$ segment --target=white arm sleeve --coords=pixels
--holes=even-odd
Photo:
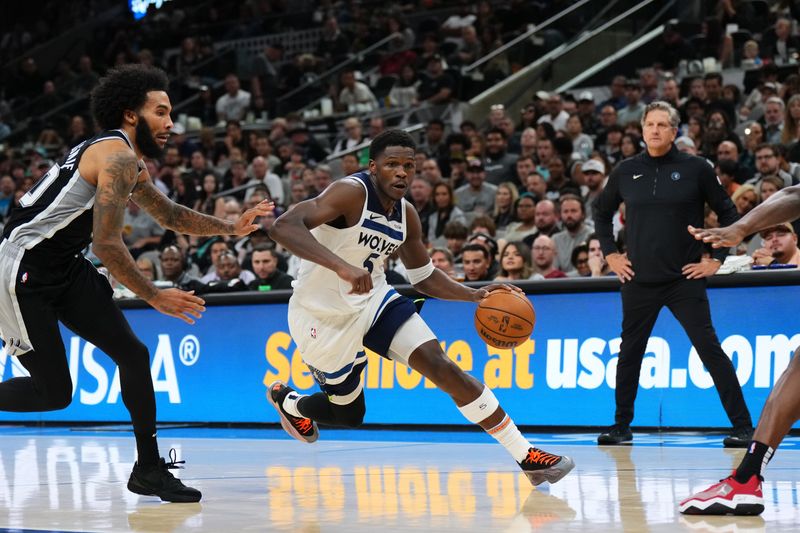
[[[429,277],[433,274],[435,268],[430,260],[427,264],[421,267],[413,269],[407,269],[407,276],[410,283],[414,285],[423,281]]]

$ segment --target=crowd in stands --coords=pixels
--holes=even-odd
[[[73,66],[63,61],[48,75],[38,72],[32,57],[21,58],[17,79],[5,82],[0,111],[0,195],[0,214],[4,219],[20,198],[70,147],[90,137],[94,131],[85,113],[26,128],[22,137],[12,136],[20,103],[45,112],[69,98],[86,96],[105,68],[129,61],[149,62],[166,68],[180,96],[194,98],[185,113],[200,120],[202,130],[190,131],[179,121],[162,159],[145,162],[157,187],[174,201],[212,215],[232,219],[267,197],[276,203],[276,213],[259,220],[261,229],[242,239],[223,237],[202,239],[166,232],[131,201],[125,215],[125,240],[140,269],[155,280],[204,293],[288,289],[300,263],[268,237],[274,219],[297,202],[319,195],[332,181],[365,168],[369,160],[363,144],[390,126],[379,111],[393,107],[436,110],[438,106],[464,97],[457,69],[470,64],[559,6],[560,2],[540,2],[545,10],[530,9],[537,2],[509,1],[498,10],[489,2],[462,3],[431,27],[428,20],[412,26],[405,21],[408,13],[429,4],[412,2],[369,12],[361,2],[319,2],[313,17],[322,29],[317,47],[288,59],[281,44],[272,44],[246,64],[217,78],[193,68],[212,53],[209,40],[199,34],[185,35],[173,21],[177,8],[139,26],[125,25],[108,42],[126,45],[114,54],[102,46],[103,58],[86,53]],[[592,225],[592,204],[617,162],[643,151],[640,120],[648,102],[666,100],[681,112],[677,149],[707,158],[742,215],[784,187],[800,183],[800,81],[797,1],[775,1],[761,14],[761,2],[715,0],[701,3],[707,15],[697,32],[679,23],[666,25],[655,63],[609,79],[607,86],[561,93],[541,91],[514,117],[503,104],[492,105],[484,120],[445,121],[432,111],[419,135],[416,172],[407,197],[419,213],[434,265],[459,280],[476,281],[610,276]],[[388,35],[393,35],[390,45],[374,59],[380,83],[371,83],[357,68],[346,68],[315,89],[343,117],[333,139],[315,134],[300,113],[281,111],[277,101],[285,92]],[[800,223],[796,222],[751,237],[736,253],[752,255],[756,265],[800,261],[796,245]],[[241,13],[186,11],[181,19],[187,27],[226,28],[224,35],[242,37],[262,32],[271,12],[287,8],[282,1],[244,3],[266,9],[258,24],[210,24],[224,19],[239,20]],[[512,54],[502,54],[482,67],[488,79],[505,77],[516,68]],[[170,28],[179,50],[167,60],[152,38],[158,28]],[[386,266],[391,283],[406,283],[402,263],[391,257]],[[619,249],[626,247],[624,205],[614,220]],[[716,67],[697,68],[698,60],[711,56]],[[251,121],[264,111],[271,119],[261,127]],[[714,213],[709,211],[705,223],[716,225]]]

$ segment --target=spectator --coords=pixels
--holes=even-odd
[[[486,178],[488,182],[495,185],[513,178],[517,156],[507,153],[507,139],[506,134],[501,128],[492,128],[486,135],[486,157],[484,161],[484,166],[486,170]]]
[[[467,244],[462,251],[464,275],[466,282],[483,281],[487,281],[491,279],[489,272],[490,260],[490,254],[485,246],[478,244]]]
[[[734,192],[738,189],[740,185],[735,179],[735,175],[739,166],[735,161],[723,158],[718,158],[715,169],[722,185],[728,195],[732,196]]]
[[[736,165],[734,169],[736,173],[734,178],[737,183],[743,183],[752,177],[752,175],[747,168],[738,164],[740,159],[739,148],[736,143],[726,140],[723,141],[717,146],[716,157],[717,162],[725,160],[734,162]]]
[[[788,100],[786,106],[782,133],[780,143],[790,148],[790,153],[792,144],[796,145],[800,139],[800,94],[793,94]],[[800,158],[794,158],[789,157],[796,162],[800,161]]]
[[[583,125],[580,116],[576,113],[572,113],[569,117],[566,124],[566,130],[567,137],[572,142],[573,152],[578,154],[585,159],[590,157],[594,149],[594,144],[591,138],[583,132]]]
[[[324,21],[322,32],[315,53],[316,57],[321,58],[326,64],[329,67],[341,62],[346,58],[350,51],[350,41],[340,29],[337,19],[332,16],[328,16]]]
[[[252,267],[255,275],[255,279],[248,283],[248,289],[262,292],[274,290],[284,290],[291,289],[293,278],[284,272],[278,269],[279,256],[275,249],[265,244],[260,244],[253,247],[251,258]]]
[[[342,88],[339,94],[339,100],[338,102],[340,111],[347,111],[361,113],[375,111],[378,107],[378,103],[377,99],[370,89],[365,83],[356,80],[355,73],[351,68],[341,73],[340,81]]]
[[[517,187],[512,182],[503,182],[497,186],[494,202],[493,219],[498,230],[505,232],[506,227],[514,220],[514,205],[516,204],[519,194]]]
[[[313,186],[314,190],[310,193],[315,197],[322,193],[333,181],[332,172],[331,168],[327,165],[318,165],[314,170],[314,177]]]
[[[763,64],[763,60],[760,56],[760,47],[758,41],[750,39],[744,43],[742,49],[742,56],[740,65],[742,69],[760,68]]]
[[[207,274],[201,278],[201,282],[207,284],[218,281],[227,283],[235,279],[240,280],[245,286],[257,278],[251,271],[242,269],[238,259],[230,249],[226,249],[221,251],[216,260],[214,271]]]
[[[583,174],[585,191],[582,197],[586,213],[586,219],[593,220],[592,207],[595,200],[602,191],[606,180],[605,171],[605,167],[602,162],[597,159],[590,159],[583,163],[581,169]]]
[[[718,72],[709,72],[704,75],[703,82],[706,95],[705,108],[708,117],[712,111],[717,110],[721,111],[726,115],[728,125],[735,124],[736,118],[736,111],[732,102],[723,99],[722,91],[723,81],[722,75]]]
[[[784,188],[784,182],[776,176],[766,176],[760,182],[756,191],[761,199],[762,204],[771,196],[780,190]]]
[[[505,244],[500,253],[500,262],[498,275],[493,279],[496,281],[507,281],[526,280],[530,278],[533,273],[531,262],[531,250],[527,245],[520,241],[513,241]]]
[[[430,157],[436,159],[442,156],[445,147],[444,138],[444,133],[445,125],[443,121],[439,119],[432,119],[427,124],[425,132],[425,140],[417,149],[417,153],[421,152],[426,154]]]
[[[264,157],[258,156],[253,159],[252,168],[252,174],[250,180],[246,183],[249,185],[263,184],[264,188],[268,191],[269,197],[276,205],[285,206],[285,202],[283,184],[279,176],[269,171],[267,161]],[[247,190],[245,194],[245,201],[250,197],[255,189],[255,187]]]
[[[410,186],[410,192],[411,202],[418,214],[422,225],[422,235],[429,235],[429,219],[435,210],[433,205],[432,196],[433,188],[430,182],[422,177],[417,176],[413,179]]]
[[[356,153],[349,153],[344,155],[341,159],[342,173],[343,176],[349,176],[361,170],[362,166]]]
[[[620,145],[620,153],[623,160],[634,156],[642,151],[641,139],[635,135],[626,133],[622,137]]]
[[[659,99],[668,103],[677,109],[679,107],[680,99],[680,87],[678,81],[673,75],[664,80],[662,85],[661,94]]]
[[[454,220],[447,223],[444,228],[443,235],[448,250],[450,251],[454,258],[455,266],[460,267],[462,263],[461,258],[462,251],[468,236],[468,229],[463,223],[457,220]]]
[[[745,215],[760,203],[760,199],[754,185],[750,184],[744,184],[735,191],[731,198],[740,217]]]
[[[526,192],[520,195],[515,204],[516,221],[508,224],[504,238],[507,242],[516,241],[520,241],[529,235],[531,235],[537,231],[535,223],[536,204],[535,199],[532,194]]]
[[[800,265],[800,251],[797,246],[798,239],[792,224],[788,223],[784,223],[764,229],[759,234],[762,240],[762,247],[753,252],[752,257],[755,265],[785,264]]]
[[[162,277],[164,280],[172,282],[175,287],[186,287],[193,281],[197,279],[189,274],[184,254],[178,246],[173,245],[169,245],[162,250],[160,254],[160,261]]]
[[[776,144],[781,142],[785,109],[785,105],[782,99],[776,96],[767,99],[764,105],[764,114],[763,119],[764,133],[767,143]]]
[[[773,28],[766,32],[762,38],[762,43],[763,57],[778,65],[789,63],[792,59],[791,52],[800,50],[800,38],[791,34],[792,21],[787,18],[780,17],[775,23]]]
[[[555,201],[564,194],[572,194],[581,195],[580,186],[573,180],[568,177],[566,173],[565,163],[559,155],[551,159],[547,167],[549,178],[547,185],[547,197]]]
[[[78,72],[74,84],[74,96],[88,95],[97,83],[99,80],[99,75],[94,71],[91,57],[87,55],[83,55],[79,58],[78,67]]]
[[[428,241],[436,245],[443,245],[445,238],[443,234],[446,225],[450,222],[456,221],[466,226],[466,222],[464,214],[455,204],[455,200],[452,187],[448,183],[442,182],[434,184],[433,193],[435,211],[428,217]]]
[[[136,266],[139,272],[148,280],[153,281],[158,278],[156,268],[152,260],[146,257],[139,257],[136,261]]]
[[[448,57],[448,63],[453,66],[466,66],[471,64],[481,57],[482,51],[482,44],[478,37],[477,33],[474,26],[466,26],[461,29],[461,40],[456,51]]]
[[[276,100],[279,95],[279,69],[283,60],[284,46],[279,43],[271,43],[266,46],[261,54],[255,56],[251,62],[250,68],[251,78],[251,92],[254,98],[263,98],[267,110],[272,114],[276,111]]]
[[[355,117],[348,117],[344,122],[344,126],[345,136],[337,142],[334,148],[334,152],[340,152],[348,150],[363,143],[368,141],[368,139],[364,133],[359,119]]]
[[[627,79],[621,75],[616,75],[612,80],[610,85],[611,95],[608,100],[601,102],[600,107],[601,111],[606,105],[611,105],[617,111],[627,106],[626,93],[626,89]]]
[[[457,279],[454,263],[453,254],[446,248],[435,248],[430,251],[431,260],[435,268],[440,269],[452,278]],[[462,276],[458,281],[463,281],[463,271]]]
[[[665,71],[675,71],[678,66],[680,61],[694,57],[694,50],[691,45],[686,41],[674,24],[667,23],[664,28],[662,36],[662,42],[658,50],[656,57],[655,65]]]
[[[613,275],[604,257],[599,239],[596,234],[591,234],[588,239],[587,244],[589,258],[588,259],[588,263],[592,277],[600,277],[609,275]]]
[[[146,251],[155,249],[164,234],[165,230],[147,212],[141,210],[139,206],[129,199],[124,216],[122,238],[134,258]]]
[[[791,175],[780,168],[780,163],[776,149],[772,144],[761,144],[755,150],[756,174],[749,180],[745,183],[752,185],[756,185],[766,176],[776,176],[783,180],[785,187],[793,185],[793,179]]]
[[[389,93],[389,100],[392,107],[407,108],[418,105],[419,99],[419,87],[421,83],[413,66],[407,64],[402,67],[399,78],[392,87]]]
[[[443,176],[437,161],[437,159],[429,158],[424,160],[420,168],[419,176],[427,181],[432,185],[437,183],[442,180]]]
[[[16,183],[11,175],[5,174],[0,179],[0,219],[5,220],[14,202],[16,187]]]
[[[626,125],[630,122],[634,122],[638,123],[641,119],[645,108],[645,104],[641,102],[641,89],[638,80],[628,80],[625,85],[625,96],[627,105],[618,111],[617,123]]]
[[[592,273],[589,264],[589,256],[588,247],[585,243],[581,243],[572,250],[570,261],[573,269],[566,275],[569,277],[590,277]]]
[[[738,146],[740,141],[737,135],[733,133],[728,116],[722,110],[716,109],[709,112],[707,120],[702,144],[700,145],[699,152],[711,158],[715,157],[720,143],[726,140],[732,142]]]
[[[548,279],[563,278],[567,277],[565,273],[558,269],[555,264],[556,258],[556,247],[551,238],[545,235],[540,235],[534,240],[532,248],[532,260],[534,273],[530,279]]]
[[[519,158],[530,158],[535,159],[536,155],[538,136],[534,127],[527,127],[522,132],[520,138],[520,151]]]
[[[213,173],[208,173],[203,177],[201,189],[197,200],[194,207],[195,210],[212,216],[221,217],[224,212],[224,206],[225,200],[221,197],[213,198],[219,191],[219,184],[216,177]]]
[[[230,73],[225,78],[224,86],[226,92],[221,97],[217,99],[215,107],[217,114],[217,120],[222,121],[236,120],[241,122],[244,118],[251,103],[251,93],[240,89],[240,81],[236,74]]]
[[[419,100],[426,103],[430,106],[434,106],[449,103],[454,96],[455,90],[455,81],[450,74],[445,72],[441,56],[435,55],[428,60],[426,68],[427,76],[420,85],[419,90]]]
[[[559,208],[560,212],[560,218],[564,229],[553,235],[552,239],[556,247],[558,256],[557,261],[558,268],[565,272],[570,272],[573,268],[570,261],[573,248],[578,244],[586,241],[593,231],[585,222],[586,216],[584,204],[580,197],[573,195],[565,195],[561,197]]]
[[[547,102],[547,113],[543,115],[538,119],[537,124],[540,124],[544,122],[550,123],[556,131],[565,129],[567,120],[569,116],[567,112],[563,110],[563,104],[561,96],[557,93],[554,92],[549,95]]]
[[[482,161],[475,159],[471,159],[467,165],[467,179],[468,183],[459,188],[455,191],[456,205],[465,213],[475,216],[484,215],[493,211],[494,205],[494,199],[497,188],[494,184],[486,183],[486,174]]]

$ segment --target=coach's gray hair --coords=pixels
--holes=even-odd
[[[664,101],[654,101],[647,105],[642,115],[641,124],[644,128],[645,120],[649,112],[658,110],[667,112],[669,117],[670,126],[674,128],[678,128],[680,121],[680,116],[677,110],[670,104]]]

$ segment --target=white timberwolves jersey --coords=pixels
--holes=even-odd
[[[406,235],[406,200],[402,199],[396,203],[391,215],[387,217],[367,172],[360,172],[343,179],[356,181],[366,189],[366,197],[359,221],[351,227],[341,229],[325,224],[311,230],[312,235],[324,246],[348,263],[372,272],[373,290],[368,294],[350,294],[352,285],[338,277],[333,271],[310,261],[301,260],[297,278],[293,283],[294,292],[292,299],[301,306],[316,314],[325,315],[339,315],[356,313],[365,309],[371,297],[376,294],[384,294],[387,286],[383,262],[404,242]]]

